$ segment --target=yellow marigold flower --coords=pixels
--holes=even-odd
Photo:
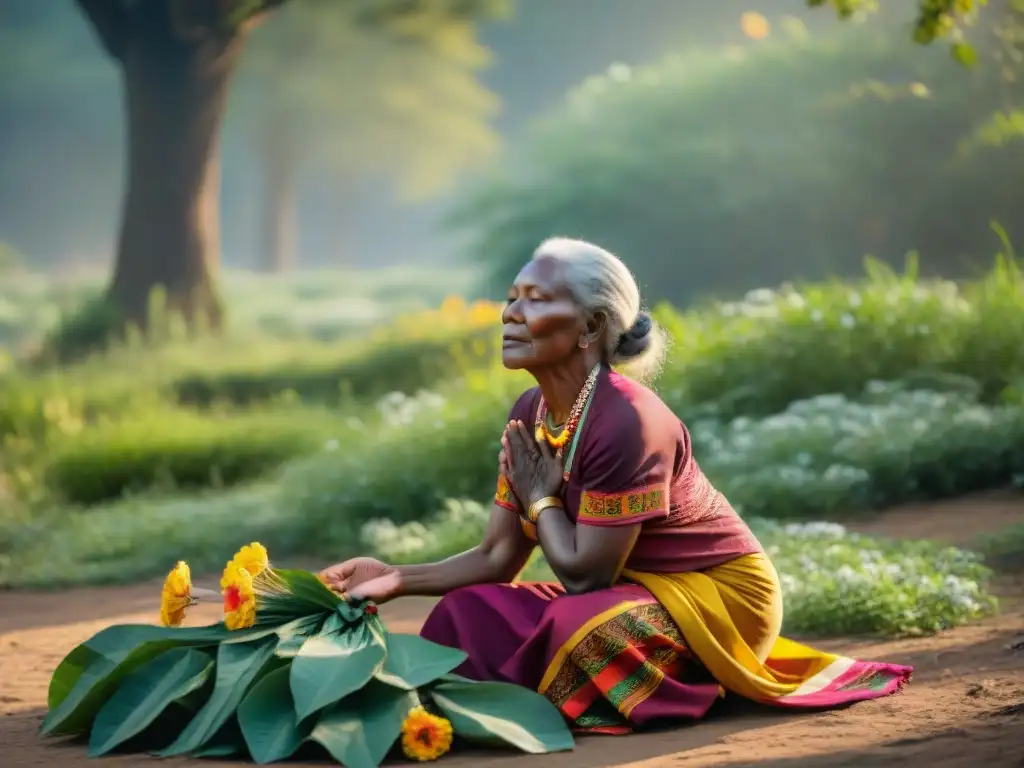
[[[417,707],[411,710],[402,727],[402,745],[404,754],[410,759],[422,762],[436,760],[450,750],[453,738],[453,731],[450,721],[426,711],[423,707]]]
[[[444,315],[454,316],[462,314],[465,310],[467,305],[464,297],[457,295],[450,295],[444,299],[439,309],[440,313]]]
[[[256,617],[256,594],[253,583],[253,578],[246,569],[229,564],[222,578],[222,588],[225,626],[230,630],[244,629],[254,625]]]
[[[247,571],[254,578],[269,567],[269,559],[267,550],[263,545],[257,542],[242,546],[232,559],[231,564]]]
[[[482,301],[477,301],[471,306],[469,314],[472,323],[476,325],[483,325],[495,323],[500,320],[501,313],[505,306],[494,302]]]
[[[164,583],[161,596],[160,615],[161,624],[165,626],[178,626],[182,623],[187,608],[194,603],[191,593],[191,584],[190,569],[186,562],[180,560],[169,573]]]

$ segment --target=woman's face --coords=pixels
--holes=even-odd
[[[533,370],[561,363],[579,350],[579,343],[588,333],[588,318],[572,298],[569,289],[562,276],[562,265],[554,258],[542,257],[531,261],[520,271],[509,291],[507,305],[503,312],[502,360],[505,368]]]

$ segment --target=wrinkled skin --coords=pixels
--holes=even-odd
[[[372,600],[376,602],[385,602],[397,595],[400,585],[397,569],[376,559],[368,557],[357,557],[320,571],[320,578],[332,589],[350,601]]]
[[[509,291],[506,307],[503,312],[502,359],[504,366],[511,370],[524,369],[537,376],[553,368],[565,368],[575,362],[588,371],[597,362],[594,353],[604,329],[603,318],[592,318],[576,304],[562,275],[562,265],[554,258],[541,258],[529,262],[520,272]]]

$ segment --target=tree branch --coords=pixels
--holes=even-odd
[[[242,25],[246,31],[248,31],[258,26],[275,10],[290,0],[262,0],[258,7],[246,18]]]
[[[226,42],[240,34],[244,35],[250,31],[275,9],[289,0],[169,0],[172,18],[177,34],[184,40],[196,42],[212,36]]]
[[[76,0],[79,9],[91,24],[102,46],[109,56],[118,61],[122,60],[126,47],[128,35],[128,23],[129,13],[121,0]]]

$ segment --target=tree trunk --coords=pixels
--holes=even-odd
[[[280,273],[291,271],[297,265],[298,237],[298,214],[295,164],[289,152],[284,148],[275,145],[276,141],[272,138],[262,153],[264,170],[263,185],[263,208],[261,222],[261,230],[259,268],[268,273]]]
[[[115,270],[107,295],[125,320],[147,330],[150,324],[150,299],[157,288],[164,293],[166,311],[180,314],[191,327],[220,328],[223,317],[214,277],[219,261],[219,133],[229,85],[244,42],[243,35],[183,34],[170,13],[137,12],[121,58],[126,108],[128,149],[127,182]]]

